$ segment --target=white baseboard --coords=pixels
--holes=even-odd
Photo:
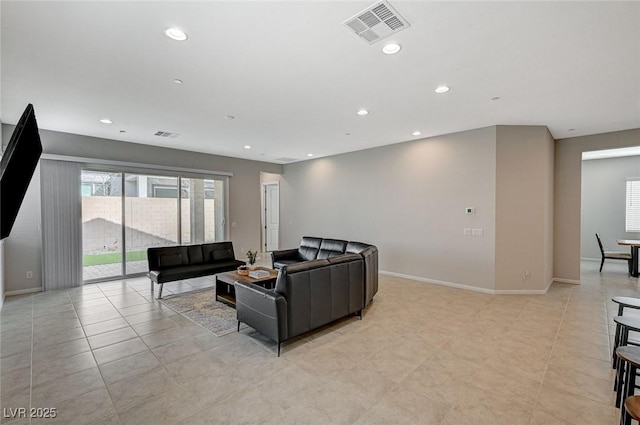
[[[490,289],[471,286],[457,283],[438,280],[409,275],[386,271],[379,271],[379,275],[380,274],[412,280],[421,282],[434,284],[442,286],[446,286],[455,288],[469,290],[489,294],[494,294],[495,292]]]
[[[553,281],[561,283],[565,283],[581,285],[581,281],[580,280],[576,280],[553,277]]]
[[[379,274],[402,278],[421,282],[428,283],[460,289],[495,295],[508,294],[531,295],[541,295],[546,294],[553,281],[550,282],[545,289],[535,290],[527,289],[517,290],[496,290],[471,286],[463,284],[426,278],[380,270]]]
[[[12,296],[25,294],[32,293],[42,292],[42,287],[39,287],[35,288],[31,288],[19,290],[12,291],[8,291],[4,294],[7,296]]]

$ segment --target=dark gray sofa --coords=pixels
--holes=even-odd
[[[378,290],[378,250],[376,246],[366,243],[334,239],[327,239],[306,236],[302,238],[299,248],[271,252],[273,269],[279,269],[284,266],[318,259],[327,259],[342,255],[346,253],[353,253],[361,255],[364,261],[365,280],[364,307],[374,300],[373,299]]]
[[[278,357],[281,343],[289,339],[354,313],[361,317],[364,306],[365,269],[363,256],[356,254],[344,254],[327,259],[307,261],[284,266],[280,270],[274,289],[269,290],[247,282],[237,281],[235,285],[238,331],[241,323],[245,323],[278,343]]]
[[[151,281],[151,289],[153,293],[155,283],[160,285],[158,299],[162,297],[163,284],[167,282],[209,275],[234,270],[247,263],[235,259],[232,242],[227,241],[197,245],[148,248],[147,253],[149,271],[147,275]]]

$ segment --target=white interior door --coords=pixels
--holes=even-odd
[[[264,229],[265,231],[265,251],[273,251],[278,249],[279,223],[279,184],[265,184],[264,187],[265,211],[264,210],[265,215],[264,219],[265,225]]]

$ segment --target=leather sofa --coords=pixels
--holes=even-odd
[[[239,331],[241,323],[245,323],[276,342],[279,357],[282,342],[354,313],[361,318],[364,298],[365,262],[360,254],[344,254],[326,259],[312,260],[284,266],[280,270],[274,289],[269,290],[251,283],[239,281],[235,282],[236,306]]]
[[[232,242],[227,241],[199,245],[177,246],[148,248],[147,256],[149,271],[147,275],[151,281],[151,289],[153,293],[155,283],[160,285],[158,300],[162,297],[163,284],[167,282],[209,275],[234,270],[247,263],[235,259]]]
[[[284,266],[318,259],[329,259],[347,253],[353,253],[361,255],[364,261],[365,279],[364,307],[371,303],[378,290],[378,250],[376,246],[365,243],[335,239],[327,239],[306,236],[302,238],[299,248],[271,252],[273,269],[279,269]]]

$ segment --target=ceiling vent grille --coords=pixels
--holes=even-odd
[[[387,1],[381,1],[364,10],[342,23],[362,39],[369,44],[373,44],[410,26],[410,24],[400,15],[395,10]]]
[[[283,157],[275,159],[275,161],[284,162],[293,162],[298,160],[295,158],[286,157]]]
[[[181,134],[162,131],[157,131],[157,132],[153,134],[156,136],[168,138],[175,138],[179,136]]]

